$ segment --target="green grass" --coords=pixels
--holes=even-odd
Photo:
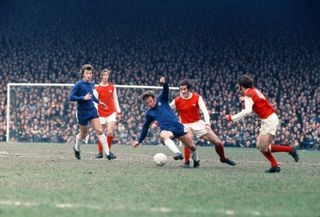
[[[138,217],[147,216],[245,216],[283,216],[294,217],[320,216],[320,152],[299,151],[301,162],[295,164],[291,157],[284,153],[274,154],[282,164],[282,171],[278,174],[265,174],[264,170],[269,168],[269,164],[256,149],[226,149],[226,154],[232,159],[237,160],[237,166],[233,167],[220,163],[212,147],[199,147],[199,153],[201,160],[201,167],[197,169],[184,169],[180,167],[181,162],[176,162],[171,159],[172,153],[165,147],[143,146],[135,149],[127,146],[114,146],[113,151],[117,154],[118,159],[111,161],[95,159],[96,146],[82,145],[82,160],[76,160],[71,149],[72,145],[50,144],[12,144],[0,143],[0,216],[19,216],[23,217],[48,216],[75,216],[79,217],[92,216]],[[170,158],[164,167],[158,167],[153,164],[152,157],[156,152],[163,152]]]

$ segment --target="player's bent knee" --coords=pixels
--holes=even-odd
[[[98,135],[102,135],[103,134],[102,130],[96,130],[96,134]]]
[[[80,133],[80,138],[83,139],[88,135],[88,132],[84,132]]]
[[[194,145],[192,145],[192,146],[188,148],[192,151],[196,151],[197,149],[198,148]]]
[[[261,146],[258,142],[256,145],[256,147],[260,152],[261,150]]]
[[[163,140],[169,139],[173,137],[173,133],[169,131],[161,131],[160,134],[160,138]]]
[[[113,132],[107,132],[106,135],[110,137],[113,136]]]
[[[217,147],[221,147],[224,146],[222,142],[223,141],[218,140],[220,141],[218,141],[213,144]]]
[[[262,152],[268,152],[269,150],[268,145],[257,144],[256,146],[259,151]]]
[[[191,139],[191,141],[185,140],[186,141],[182,141],[185,145],[186,146],[192,151],[196,151],[197,147],[195,145],[192,141]]]
[[[166,135],[162,135],[161,137],[160,135],[160,139],[164,141],[168,139],[170,139],[170,137]]]
[[[261,146],[260,149],[260,151],[265,152],[269,152],[269,150],[268,146]]]

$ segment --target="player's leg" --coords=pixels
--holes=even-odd
[[[84,140],[85,144],[88,144],[89,143],[90,133],[88,133]]]
[[[73,147],[74,154],[77,159],[79,160],[81,159],[80,148],[80,142],[87,136],[88,132],[87,123],[88,125],[87,113],[78,113],[78,110],[76,114],[77,121],[79,125],[80,131],[80,133],[76,135],[76,139],[75,144]]]
[[[257,143],[256,146],[259,150],[271,164],[271,168],[265,172],[273,173],[276,172],[280,172],[281,169],[279,164],[275,158],[273,156],[270,151],[269,146],[272,142],[278,126],[279,122],[278,118],[276,114],[272,115],[271,115],[266,119],[261,120],[261,126],[259,135],[257,139]]]
[[[96,157],[97,158],[103,158],[103,148],[101,143],[99,139],[98,140],[98,153]],[[106,125],[101,123],[102,129],[103,134],[106,128]]]
[[[184,146],[184,153],[185,161],[183,166],[185,167],[189,167],[190,165],[190,154],[191,152],[189,148],[185,145]],[[186,129],[191,138],[193,138],[193,133],[192,128],[188,127],[186,127]]]
[[[115,112],[113,113],[106,118],[107,124],[107,133],[106,133],[108,145],[110,153],[110,154],[113,158],[114,159],[117,157],[111,152],[111,148],[113,140],[114,132],[116,125],[117,120],[117,116]]]
[[[107,129],[107,134],[106,132],[107,138],[109,149],[111,149],[113,138],[115,128],[116,124],[116,122],[114,121],[110,121],[112,122],[108,122]]]
[[[113,140],[114,130],[115,130],[116,122],[114,121],[110,121],[109,123],[108,121],[107,128],[107,134],[106,132],[107,138],[108,146],[109,148],[110,154],[114,160],[116,157],[111,151],[112,144]]]
[[[278,164],[274,158],[271,153],[274,152],[287,152],[292,155],[292,156],[296,162],[300,159],[296,151],[292,147],[286,146],[277,146],[273,144],[274,135],[276,134],[276,131],[279,124],[279,120],[276,114],[275,113],[271,115],[266,119],[262,120],[262,124],[261,126],[260,133],[257,146],[266,158],[271,162],[271,169],[265,172],[279,172],[280,170],[279,164]]]
[[[269,150],[271,153],[276,152],[286,152],[294,158],[295,162],[298,162],[299,160],[299,156],[296,150],[296,149],[291,146],[287,145],[277,145],[272,142],[271,143],[269,146]]]
[[[78,150],[80,150],[80,143],[88,134],[89,129],[88,128],[87,126],[79,125],[80,131],[80,132],[76,137],[76,143],[75,148]]]
[[[279,164],[272,154],[271,153],[269,149],[269,145],[272,141],[273,139],[273,135],[269,134],[260,135],[262,134],[260,134],[257,139],[257,145],[256,145],[259,150],[271,164],[271,168],[268,170],[266,170],[266,172],[271,173],[280,172],[281,169]]]
[[[88,129],[87,126],[81,125],[79,125],[80,129],[80,133],[78,135],[77,133],[75,144],[73,148],[75,156],[79,161],[81,158],[80,149],[80,145],[81,141],[85,138],[88,133]]]
[[[103,148],[101,143],[99,139],[98,140],[98,151],[97,158],[103,158]],[[103,134],[106,128],[106,122],[107,124],[106,119],[106,117],[101,117],[100,115],[99,119],[101,126],[102,124],[102,128]]]
[[[99,140],[100,140],[101,144],[102,145],[105,152],[106,156],[108,160],[110,160],[112,159],[111,155],[110,157],[109,148],[107,144],[107,140],[102,130],[102,125],[100,123],[99,118],[94,118],[92,119],[91,120],[91,124],[94,130],[95,130]]]
[[[266,123],[261,130],[261,131],[266,132],[273,135],[273,137],[276,133],[277,128],[279,124],[279,120],[276,114],[272,114],[265,120],[263,121]],[[299,157],[297,153],[293,147],[286,145],[276,145],[272,142],[274,141],[272,139],[269,144],[269,148],[270,152],[286,152],[292,155],[296,162],[299,160]]]
[[[233,161],[225,157],[224,150],[224,146],[222,142],[219,138],[212,130],[213,129],[208,128],[206,134],[199,137],[214,144],[216,152],[219,156],[222,163],[225,163],[233,166],[237,164]]]
[[[194,162],[194,167],[199,167],[200,164],[198,163],[200,162],[198,158],[197,152],[197,148],[194,143],[194,142],[189,134],[187,134],[189,133],[185,134],[177,138],[190,149],[192,158]]]
[[[175,159],[176,156],[179,156],[180,161],[181,159],[182,161],[183,157],[180,151],[176,146],[172,139],[174,136],[174,134],[170,131],[169,131],[164,130],[160,132],[160,137],[161,139],[164,143],[172,152],[176,154],[173,159],[178,160],[178,159]]]

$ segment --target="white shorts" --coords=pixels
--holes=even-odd
[[[108,123],[113,122],[117,122],[117,118],[116,120],[117,116],[115,111],[114,113],[113,113],[110,115],[106,117],[99,117],[100,122],[102,125],[106,125]]]
[[[194,135],[199,138],[208,133],[208,132],[205,127],[205,122],[201,120],[199,120],[199,121],[191,123],[186,124],[182,124],[186,127],[184,128],[190,128],[192,131],[193,135]]]
[[[275,135],[279,124],[279,120],[277,115],[274,113],[269,116],[269,117],[265,119],[261,119],[261,122],[260,135],[264,135],[268,134]]]

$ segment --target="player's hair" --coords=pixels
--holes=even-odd
[[[141,98],[144,102],[147,98],[151,97],[154,98],[156,97],[154,93],[151,91],[146,91],[142,94]]]
[[[241,75],[238,79],[238,81],[237,81],[239,85],[244,87],[247,88],[252,88],[253,86],[254,81],[252,77],[247,74],[243,74],[245,75]]]
[[[187,86],[187,89],[190,91],[192,89],[192,85],[190,81],[186,79],[184,79],[180,81],[178,85],[179,87],[182,86]]]
[[[109,74],[110,75],[112,71],[108,68],[104,68],[101,72],[100,75],[100,79],[102,79],[102,76],[104,72],[108,72]],[[109,79],[108,77],[108,81],[109,83]]]
[[[92,70],[93,72],[94,69],[92,65],[90,64],[85,64],[81,67],[80,71],[81,77],[83,77],[84,71],[87,70]]]

